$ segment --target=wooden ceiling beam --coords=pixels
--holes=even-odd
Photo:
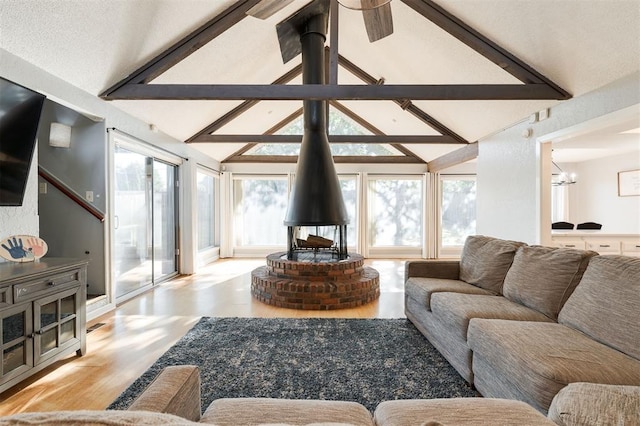
[[[449,136],[443,135],[328,135],[329,142],[339,144],[364,144],[368,143],[387,144],[459,144],[459,142]],[[256,135],[244,134],[229,134],[225,135],[216,134],[212,135],[203,135],[193,140],[191,143],[301,143],[303,135],[254,134]]]
[[[334,163],[345,163],[366,164],[370,163],[381,164],[387,164],[391,163],[400,164],[426,164],[423,160],[415,158],[403,156],[333,156]],[[262,155],[242,155],[227,159],[222,163],[297,163],[298,156],[284,156]]]
[[[148,83],[223,33],[246,17],[246,13],[260,2],[260,0],[239,0],[206,23],[164,51],[122,80],[100,94],[100,98],[110,99],[110,96],[122,88],[132,84],[141,84]]]
[[[559,99],[556,91],[544,84],[524,84],[520,85],[498,84],[399,85],[270,85],[260,84],[254,85],[232,84],[129,84],[105,98],[111,100],[123,99],[132,100],[303,100],[307,99],[316,100],[404,100],[408,99],[419,100],[512,100]]]
[[[469,144],[464,147],[439,157],[427,163],[428,171],[434,173],[453,166],[469,161],[478,157],[478,143],[472,143],[474,144]]]
[[[489,39],[431,0],[401,0],[409,7],[453,36],[524,83],[544,84],[556,92],[556,99],[568,99],[572,97],[569,93],[521,60]]]

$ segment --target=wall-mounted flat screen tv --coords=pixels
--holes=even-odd
[[[22,206],[30,167],[35,147],[36,136],[45,96],[41,94],[9,81],[0,77],[0,206]]]

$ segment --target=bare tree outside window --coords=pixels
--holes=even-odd
[[[422,179],[375,179],[370,181],[369,190],[369,203],[370,213],[369,233],[372,246],[420,246],[422,242],[423,216]]]
[[[462,246],[467,236],[472,235],[476,233],[476,183],[475,178],[455,178],[443,178],[441,181],[441,192],[442,196],[441,201],[441,246]]]

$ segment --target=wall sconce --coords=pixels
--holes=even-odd
[[[50,131],[49,146],[56,147],[69,148],[71,140],[71,127],[62,123],[52,122],[50,127]]]

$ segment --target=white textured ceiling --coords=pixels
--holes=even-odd
[[[97,95],[233,4],[233,0],[0,0],[0,47],[92,94]],[[640,70],[640,0],[435,0],[438,4],[572,94],[578,96]],[[393,84],[519,83],[516,79],[399,1],[391,2],[394,20],[394,34],[375,43],[368,42],[360,12],[340,8],[339,50],[342,55],[374,77]],[[264,21],[248,17],[156,79],[155,83],[270,83],[300,62],[299,57],[287,64],[282,64],[274,25],[306,4],[308,0],[295,0],[280,12]],[[474,141],[523,119],[533,112],[553,105],[558,101],[419,101],[414,104],[466,139]],[[240,103],[236,101],[115,101],[115,105],[181,140],[188,138]],[[353,102],[343,102],[358,115],[387,134],[438,134],[391,102]],[[249,111],[217,133],[261,133],[298,108],[295,102],[261,102],[254,111]],[[202,144],[202,149],[220,161],[242,145]],[[408,146],[426,160],[435,158],[457,146]],[[361,83],[341,67],[338,82],[345,84]]]

